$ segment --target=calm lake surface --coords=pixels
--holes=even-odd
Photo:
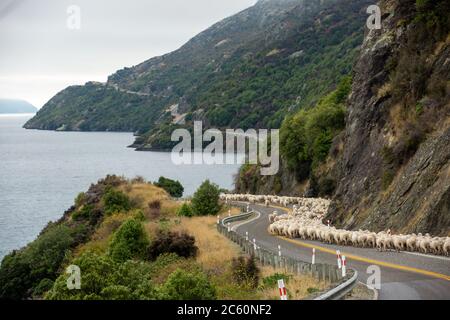
[[[233,175],[237,173],[238,165],[207,165],[177,166],[171,163],[170,153],[148,152],[137,152],[125,146],[132,144],[134,139],[131,133],[91,133],[26,130],[21,127],[32,115],[0,115],[0,260],[11,250],[20,248],[35,238],[48,221],[54,221],[61,217],[64,211],[70,207],[78,193],[86,190],[90,185],[108,174],[123,175],[130,178],[140,175],[152,182],[163,176],[181,181],[185,189],[185,196],[192,195],[201,182],[208,179],[227,189],[232,188]]]

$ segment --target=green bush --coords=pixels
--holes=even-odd
[[[64,225],[54,225],[49,227],[34,241],[24,248],[18,251],[14,251],[10,254],[4,257],[0,269],[0,298],[17,299],[24,299],[30,297],[35,289],[39,292],[43,285],[42,280],[47,279],[51,280],[56,278],[59,269],[66,256],[75,244],[79,233],[83,231],[82,229],[71,229]]]
[[[148,255],[150,260],[154,260],[162,254],[174,253],[181,257],[187,258],[197,256],[198,248],[195,244],[195,238],[185,233],[159,231],[154,239],[148,249]]]
[[[102,299],[113,300],[139,300],[154,299],[156,296],[154,287],[151,281],[151,274],[152,270],[149,265],[143,262],[128,261],[124,263],[117,263],[108,256],[87,252],[72,262],[72,264],[79,266],[81,271],[81,290],[69,290],[66,283],[69,275],[63,272],[55,282],[54,286],[47,294],[45,298],[51,300],[98,300]]]
[[[275,273],[262,279],[262,286],[265,288],[273,288],[277,286],[277,284],[278,280],[283,279],[287,284],[292,277],[292,276],[280,273]]]
[[[172,180],[164,177],[160,177],[158,181],[153,184],[163,189],[169,193],[172,197],[178,198],[182,197],[184,190],[184,188],[179,181]]]
[[[33,292],[33,298],[36,299],[36,298],[40,298],[48,291],[53,287],[54,281],[51,280],[47,278],[43,278],[39,283],[34,289]]]
[[[221,208],[219,201],[220,191],[218,185],[211,183],[208,179],[201,184],[201,185],[194,194],[191,203],[192,210],[194,215],[198,216],[213,215],[217,214]]]
[[[290,168],[295,170],[299,181],[309,177],[312,170],[325,160],[328,155],[333,139],[345,126],[345,109],[344,104],[351,88],[351,78],[345,77],[338,86],[337,89],[322,99],[315,108],[300,111],[293,116],[286,119],[283,123],[280,132],[280,146],[282,155],[287,161]]]
[[[258,268],[255,261],[254,257],[245,257],[241,256],[233,259],[232,264],[232,272],[234,280],[239,284],[248,286],[252,288],[258,288],[260,270]]]
[[[320,289],[312,287],[308,287],[310,288],[307,288],[307,293],[310,294],[316,293],[320,291]]]
[[[160,290],[160,298],[166,300],[216,300],[216,291],[213,285],[209,281],[206,275],[200,271],[196,272],[187,272],[178,268],[168,278]]]
[[[179,216],[192,217],[193,215],[193,213],[190,205],[186,203],[185,203],[178,209],[177,214]]]
[[[102,198],[105,214],[112,214],[121,212],[125,212],[129,211],[132,207],[131,201],[127,195],[120,191],[116,190],[113,188],[108,188],[103,197]]]
[[[85,203],[86,199],[86,194],[84,192],[80,192],[82,193],[79,193],[75,199],[75,204],[76,208],[79,208],[80,207]]]
[[[82,205],[81,208],[80,208],[72,214],[72,218],[75,220],[85,220],[90,218],[93,212],[94,208],[95,207],[91,204],[87,205]]]
[[[144,258],[146,250],[149,244],[149,241],[147,235],[141,222],[135,219],[129,219],[123,223],[121,227],[115,232],[109,246],[109,254],[114,261],[121,262],[136,258]]]

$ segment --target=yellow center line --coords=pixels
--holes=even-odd
[[[343,252],[341,252],[341,255],[345,255],[347,258],[371,264],[383,266],[389,268],[421,274],[450,281],[450,276],[412,267],[405,266],[397,264],[367,258]],[[277,238],[281,239],[299,246],[310,248],[314,248],[314,249],[334,255],[336,255],[336,251],[334,250],[311,244],[305,243],[301,241],[291,239],[282,237],[277,235]]]
[[[345,255],[347,258],[371,264],[382,266],[389,268],[410,272],[429,276],[450,281],[450,276],[430,271],[402,265],[372,259],[359,256],[343,252],[341,252],[341,255]],[[310,248],[314,248],[317,250],[331,254],[336,256],[336,252],[335,250],[315,245],[302,242],[302,241],[290,239],[284,237],[278,236],[276,237],[280,239],[295,244],[295,245]],[[269,207],[281,209],[281,210],[290,212],[291,210],[287,208],[275,205],[270,205]]]

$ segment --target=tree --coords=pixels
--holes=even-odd
[[[198,216],[211,215],[215,215],[220,211],[221,207],[219,203],[220,190],[218,186],[212,183],[208,180],[205,180],[201,185],[195,193],[192,199],[191,203],[193,214]]]
[[[144,258],[146,250],[149,244],[149,241],[147,235],[141,222],[135,219],[129,219],[123,223],[121,227],[115,233],[109,247],[109,254],[114,261],[119,262],[123,262],[135,258]]]
[[[170,275],[160,291],[161,299],[168,300],[216,300],[216,290],[210,282],[205,274],[199,271],[197,272],[189,272],[179,269],[178,269]]]
[[[106,214],[112,214],[121,212],[125,212],[129,211],[132,207],[131,202],[128,196],[122,192],[113,188],[109,187],[102,199],[103,200],[104,210]]]
[[[189,204],[185,203],[178,209],[177,214],[179,216],[192,217],[193,215],[192,209]]]
[[[66,255],[74,245],[77,232],[83,231],[80,229],[72,230],[64,225],[52,225],[33,242],[26,247],[18,251],[14,251],[3,259],[0,269],[0,298],[17,299],[24,299],[29,297],[36,287],[41,287],[41,281],[46,278],[51,280],[56,278],[58,270]]]
[[[179,181],[172,180],[164,177],[160,177],[158,181],[153,184],[156,186],[162,188],[166,191],[173,197],[178,198],[182,197],[184,190],[184,188]]]

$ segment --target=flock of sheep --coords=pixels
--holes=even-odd
[[[279,215],[276,211],[269,216],[270,223],[268,230],[271,234],[289,237],[320,241],[324,243],[369,248],[376,248],[381,251],[392,250],[418,252],[428,254],[444,255],[448,256],[450,253],[450,237],[433,237],[428,234],[411,234],[405,235],[401,234],[395,235],[389,230],[376,233],[367,230],[351,231],[336,228],[327,224],[323,223],[324,218],[330,204],[329,200],[318,198],[304,198],[266,195],[232,194],[221,194],[221,200],[226,201],[240,201],[252,203],[263,203],[267,206],[273,204],[285,207],[293,206],[293,210],[288,214]]]

